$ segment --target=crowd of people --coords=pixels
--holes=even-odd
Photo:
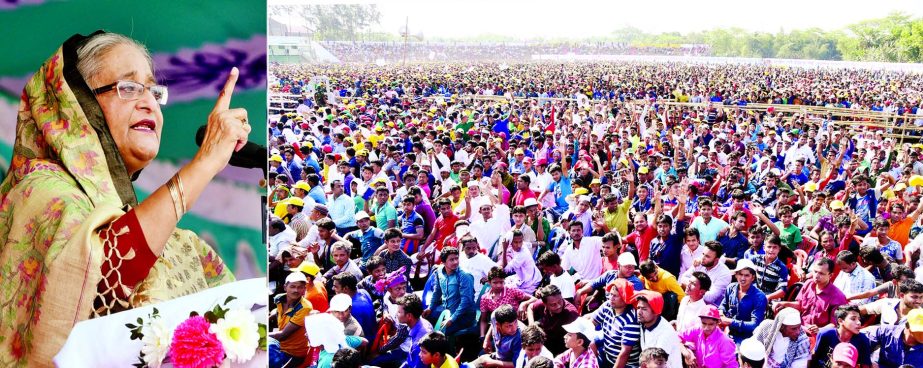
[[[610,42],[542,43],[529,42],[515,43],[483,42],[421,42],[415,41],[406,43],[397,41],[391,42],[349,41],[325,41],[320,44],[341,61],[347,63],[368,63],[383,60],[387,62],[418,61],[519,61],[528,60],[537,55],[657,55],[692,56],[711,56],[711,48],[705,44],[687,45],[635,45],[626,43]]]
[[[786,109],[748,110],[747,103],[846,108],[867,114],[892,114],[891,125],[923,126],[923,77],[900,72],[667,63],[523,64],[468,63],[395,66],[351,65],[271,65],[272,91],[300,95],[295,107],[269,117],[269,217],[270,365],[274,367],[395,367],[418,368],[801,367],[923,367],[923,229],[920,200],[923,193],[923,147],[911,131],[883,128],[832,112],[793,113]],[[308,85],[315,75],[330,78],[327,86]]]

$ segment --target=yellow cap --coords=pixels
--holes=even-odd
[[[638,171],[639,174],[647,174],[649,171],[648,167],[644,166],[643,166],[639,168]]]
[[[273,155],[270,157],[270,161],[273,161],[278,162],[280,163],[284,161],[280,155]]]
[[[835,200],[831,202],[830,206],[831,210],[836,210],[844,208],[844,204],[842,201],[838,200]]]
[[[301,189],[307,192],[311,190],[310,186],[304,181],[297,181],[293,186],[293,188],[296,188]]]
[[[308,262],[302,262],[300,266],[295,270],[301,272],[302,272],[312,276],[316,276],[319,273],[320,269],[316,264]]]
[[[906,316],[907,322],[909,326],[909,330],[913,333],[918,333],[923,332],[923,309],[915,308],[910,311]]]
[[[293,196],[285,200],[286,205],[292,205],[300,207],[304,207],[304,202],[301,198]]]
[[[907,183],[911,186],[923,186],[923,176],[918,175],[914,175],[913,176],[912,175]]]
[[[903,183],[897,183],[893,188],[894,192],[901,191],[907,188],[907,186]]]
[[[524,154],[524,151],[521,149],[516,149],[514,152],[515,155],[519,155]]]
[[[591,181],[590,185],[599,185],[601,184],[601,180],[597,178]]]
[[[815,192],[818,188],[818,184],[812,181],[807,183],[803,186],[804,191],[809,192]]]
[[[585,188],[581,187],[579,187],[574,190],[574,195],[578,195],[576,196],[587,194],[590,192]]]

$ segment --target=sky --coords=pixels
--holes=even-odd
[[[382,16],[381,23],[372,30],[397,34],[408,20],[411,34],[421,33],[427,38],[470,37],[485,34],[495,34],[520,38],[580,38],[607,35],[617,29],[630,26],[649,33],[674,32],[686,33],[716,28],[739,27],[750,31],[777,32],[781,29],[788,30],[816,27],[826,30],[836,29],[867,19],[883,17],[894,11],[901,11],[915,17],[923,17],[923,3],[919,0],[839,0],[765,0],[761,1],[731,0],[692,1],[688,0],[602,1],[569,0],[493,1],[473,0],[469,1],[386,1],[377,3]],[[269,4],[282,3],[304,3],[294,0],[270,0]],[[331,4],[335,1],[312,0],[311,4]]]

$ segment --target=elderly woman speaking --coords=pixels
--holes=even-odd
[[[234,67],[208,118],[205,139],[194,158],[144,201],[138,204],[131,182],[158,154],[164,121],[160,105],[167,103],[167,88],[156,83],[152,60],[145,47],[119,34],[97,32],[87,37],[76,35],[65,42],[27,82],[20,102],[12,166],[0,189],[0,318],[0,366],[48,365],[78,321],[179,297],[235,280],[218,255],[191,231],[176,229],[177,223],[201,194],[211,179],[226,166],[233,151],[241,147],[250,131],[246,110],[228,108],[239,71]]]

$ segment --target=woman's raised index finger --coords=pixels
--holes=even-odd
[[[225,84],[218,98],[215,106],[212,112],[218,112],[223,111],[228,109],[231,101],[231,96],[233,93],[239,75],[239,71],[237,67],[233,67],[230,72],[227,79]]]

